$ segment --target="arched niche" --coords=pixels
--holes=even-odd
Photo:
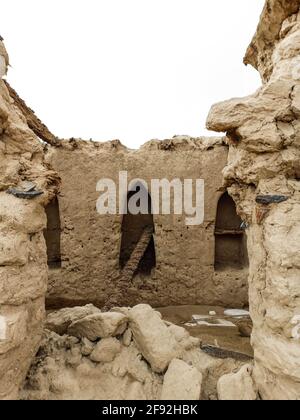
[[[127,194],[126,206],[128,213],[123,216],[122,225],[122,234],[119,263],[121,270],[124,269],[137,247],[145,229],[150,229],[154,233],[155,229],[152,211],[152,204],[151,197],[148,191],[142,183],[137,183]],[[156,259],[155,244],[153,234],[152,234],[145,252],[140,257],[139,263],[136,268],[135,274],[150,275],[156,264]],[[148,214],[132,214],[129,209],[128,206],[130,199],[138,192],[142,197],[142,199],[148,203]]]
[[[237,269],[242,269],[248,265],[248,259],[246,237],[244,229],[242,229],[242,219],[238,216],[234,200],[233,200],[226,191],[219,200],[217,210],[215,234],[215,269],[220,270],[232,268]]]
[[[61,227],[60,218],[59,203],[57,197],[47,205],[45,209],[47,217],[47,227],[44,232],[44,236],[46,241],[47,251],[48,265],[50,269],[57,268],[61,268]]]

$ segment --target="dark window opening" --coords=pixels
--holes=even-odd
[[[127,196],[127,208],[128,214],[124,215],[122,223],[122,236],[119,265],[121,269],[124,269],[127,264],[130,260],[134,252],[139,256],[135,256],[137,261],[134,275],[140,274],[151,275],[151,272],[156,265],[156,259],[155,244],[153,234],[150,239],[145,244],[141,243],[141,239],[145,230],[150,230],[150,232],[154,233],[154,222],[153,218],[151,197],[146,189],[142,184],[138,184],[133,191],[130,191]],[[143,197],[148,200],[148,214],[131,214],[128,209],[129,200],[137,193],[135,192],[141,192]],[[139,251],[137,252],[138,247],[139,247]]]
[[[58,199],[56,197],[53,201],[48,204],[46,208],[47,222],[47,227],[44,232],[44,236],[46,241],[47,251],[48,264],[49,268],[61,268],[61,231],[60,216]]]
[[[233,200],[226,191],[221,197],[218,204],[215,234],[215,269],[220,270],[228,268],[234,268],[241,269],[248,265],[248,259],[246,237],[245,233],[241,226],[242,224],[242,220],[238,215],[236,211],[236,206]]]

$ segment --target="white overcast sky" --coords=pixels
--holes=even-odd
[[[236,96],[245,96],[255,91],[260,85],[259,75],[251,66],[245,67],[241,61],[253,35],[265,0],[21,0],[1,0],[0,33],[4,38],[12,62],[8,79],[19,94],[56,135],[64,138],[79,137],[101,141],[119,139],[128,147],[135,148],[153,138],[163,139],[182,134],[197,136],[206,135],[205,122],[210,107],[213,103]]]

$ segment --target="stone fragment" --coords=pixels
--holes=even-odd
[[[193,315],[192,318],[193,321],[198,322],[196,321],[207,320],[209,317],[206,315]]]
[[[24,182],[20,183],[20,189],[21,189],[26,192],[30,192],[36,190],[37,186],[35,183],[28,181],[22,181]]]
[[[236,321],[236,324],[239,330],[240,335],[243,337],[247,337],[247,338],[251,337],[252,332],[253,328],[253,324],[251,320],[252,319],[240,319]]]
[[[66,349],[71,349],[78,344],[79,344],[80,340],[78,338],[70,336],[64,336],[63,338],[64,340]]]
[[[124,346],[129,347],[131,343],[132,339],[132,331],[130,328],[126,330],[123,336],[123,342]]]
[[[219,379],[217,389],[218,387],[218,394],[219,400],[249,401],[257,399],[257,393],[255,389],[253,380],[251,375],[252,373],[252,365],[245,365],[238,373],[234,373],[225,375]]]
[[[82,344],[81,349],[81,354],[84,356],[89,356],[93,351],[95,346],[94,345],[91,341],[84,337],[81,341]]]
[[[187,326],[202,326],[216,328],[231,328],[235,329],[237,328],[235,324],[230,321],[222,319],[205,318],[207,319],[205,320],[199,320],[194,324],[184,324]]]
[[[81,307],[67,308],[57,311],[48,314],[46,322],[45,328],[51,331],[55,332],[60,335],[66,334],[69,326],[74,322],[86,317],[86,316],[94,314],[101,313],[101,311],[93,305],[91,304]]]
[[[250,317],[250,312],[248,311],[237,309],[229,309],[224,311],[224,315],[230,317]]]
[[[105,338],[117,336],[123,334],[127,327],[127,322],[128,320],[126,316],[120,313],[107,312],[109,313],[97,313],[86,317],[72,323],[68,329],[68,334],[75,336],[79,338],[86,337],[91,341],[95,341],[100,338]]]
[[[95,362],[102,363],[107,363],[112,362],[115,358],[121,351],[121,345],[119,341],[115,338],[107,338],[102,340],[98,343],[90,356],[90,359]]]
[[[178,359],[174,359],[170,364],[168,369],[165,375],[162,389],[161,400],[199,400],[201,395],[202,379],[202,374],[195,368],[189,365],[183,361]]]
[[[67,364],[73,367],[76,367],[80,365],[82,360],[81,349],[78,347],[74,347],[68,351],[66,359]]]

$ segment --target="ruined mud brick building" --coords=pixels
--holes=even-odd
[[[247,98],[230,100],[213,106],[206,121],[209,129],[227,134],[226,138],[209,140],[179,137],[163,142],[150,142],[137,151],[130,151],[117,142],[99,144],[74,140],[70,141],[55,139],[3,79],[0,86],[0,399],[17,398],[31,363],[40,345],[45,315],[45,299],[49,308],[92,302],[100,306],[104,304],[118,274],[130,259],[129,255],[139,244],[137,236],[151,225],[152,229],[146,251],[137,260],[123,305],[134,305],[142,301],[153,305],[188,304],[215,304],[245,306],[248,301],[254,326],[252,336],[254,363],[251,368],[243,368],[235,379],[246,376],[261,399],[300,399],[300,244],[300,25],[299,0],[267,0],[258,28],[245,56],[245,63],[254,66],[262,76],[262,88]],[[95,183],[104,176],[114,178],[120,170],[127,170],[131,178],[188,178],[203,178],[206,183],[205,223],[199,227],[187,227],[180,216],[154,216],[146,221],[132,217],[102,216],[95,211],[97,196]],[[154,319],[153,325],[160,325],[156,316],[147,308],[137,308],[128,314],[137,345],[155,373],[160,375],[167,366],[178,371],[184,367],[173,360],[179,353],[182,361],[190,362],[190,358],[176,351],[157,369],[157,361],[140,336],[136,326],[142,310]],[[0,42],[1,76],[5,73],[8,57],[4,45]],[[197,350],[197,363],[192,366],[203,374],[204,355]],[[160,377],[155,376],[156,392],[143,391],[146,396],[160,396]],[[114,339],[108,343],[119,351],[120,345]],[[188,342],[184,349],[194,347],[196,342]],[[200,380],[196,377],[195,388],[198,394]],[[172,374],[168,371],[164,378],[165,383]],[[221,377],[219,397],[223,394]]]
[[[60,196],[47,207],[48,221],[47,240],[49,253],[49,284],[47,302],[48,307],[58,307],[79,303],[93,303],[103,307],[114,281],[134,250],[145,227],[152,226],[153,233],[146,251],[138,258],[133,277],[128,279],[128,291],[121,304],[130,306],[145,301],[155,307],[185,304],[215,304],[242,307],[248,304],[247,261],[244,231],[241,227],[242,221],[237,215],[234,202],[224,190],[222,171],[227,162],[228,148],[221,138],[195,139],[182,137],[164,141],[151,141],[137,151],[128,150],[118,142],[100,143],[79,141],[73,142],[63,141],[58,149],[51,147],[45,158],[62,179]],[[151,179],[194,179],[205,179],[205,222],[198,226],[186,226],[186,215],[106,215],[97,214],[96,204],[100,193],[96,191],[97,181],[106,178],[113,179],[119,188],[119,171],[128,171],[128,182],[138,178],[144,180],[150,187]],[[79,173],[79,167],[84,172],[82,177]]]

